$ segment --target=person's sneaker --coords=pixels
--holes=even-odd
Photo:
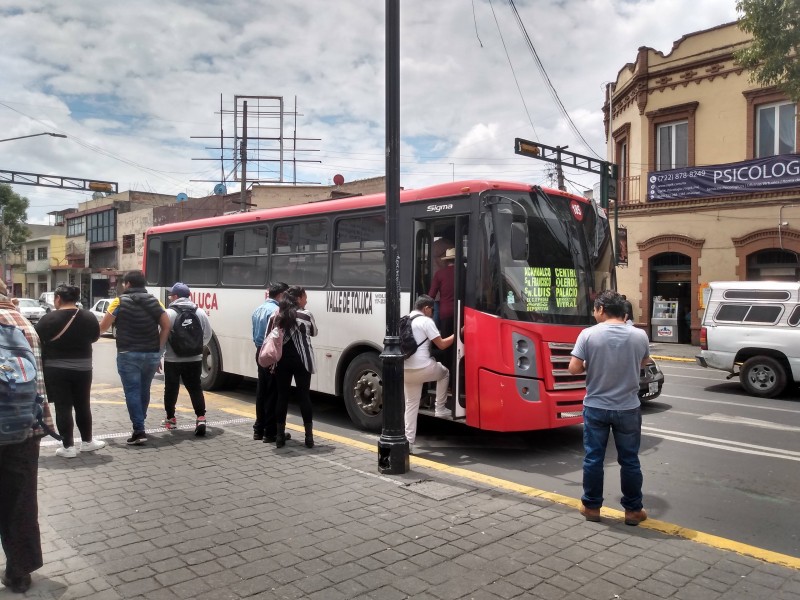
[[[62,446],[56,450],[55,455],[65,458],[74,458],[78,456],[78,451],[75,446],[65,447]]]
[[[626,525],[632,526],[636,526],[640,523],[644,521],[648,518],[646,511],[643,509],[637,511],[633,511],[625,510],[625,517],[624,521]]]
[[[17,593],[25,593],[30,587],[32,582],[31,575],[27,574],[19,577],[9,577],[7,573],[4,573],[0,578],[0,582],[7,588],[11,589],[12,592]]]
[[[254,440],[258,441],[263,440],[264,436],[263,432],[259,432],[254,430],[253,436],[253,440]]]
[[[93,439],[88,442],[82,441],[80,451],[83,452],[92,452],[103,448],[106,446],[106,442],[102,440],[97,440]]]
[[[579,510],[584,517],[587,521],[596,522],[600,522],[600,508],[591,508],[584,506],[582,503]]]
[[[199,416],[196,420],[196,425],[195,429],[194,434],[199,437],[205,436],[206,432],[206,420],[205,416]]]
[[[171,417],[173,418],[166,419],[162,422],[162,426],[163,426],[168,430],[176,430],[177,426],[176,417]]]
[[[276,437],[275,435],[271,436],[266,436],[266,434],[263,438],[263,442],[266,443],[275,443],[276,441]],[[285,433],[285,440],[292,440],[291,435],[288,431],[286,432]]]
[[[147,437],[145,431],[134,431],[131,437],[127,439],[127,445],[139,445],[143,444],[147,442]]]
[[[435,411],[435,417],[444,418],[448,418],[452,414],[448,411]]]

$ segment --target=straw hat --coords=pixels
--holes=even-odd
[[[441,258],[441,260],[445,261],[450,260],[455,260],[456,256],[456,252],[455,248],[449,248]]]

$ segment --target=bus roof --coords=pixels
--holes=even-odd
[[[381,206],[385,204],[385,193],[374,194],[336,199],[323,199],[300,204],[242,212],[219,216],[172,223],[149,228],[146,234],[151,235],[160,233],[240,224],[261,220],[270,220],[289,217],[309,215]],[[526,183],[482,180],[468,180],[446,183],[417,189],[401,190],[400,195],[400,203],[455,197],[475,192],[482,192],[493,189],[500,189],[508,191],[529,191],[535,186]],[[589,203],[585,198],[549,188],[542,188],[549,194],[559,195]]]
[[[709,287],[715,290],[728,290],[732,289],[751,290],[798,290],[800,283],[795,281],[713,281],[708,283]]]

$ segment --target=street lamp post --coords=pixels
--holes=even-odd
[[[64,134],[49,132],[44,132],[42,133],[33,134],[3,139],[1,139],[0,142],[4,142],[22,139],[46,135],[54,137],[63,138],[68,137]]]
[[[386,335],[384,339],[384,349],[381,355],[383,363],[382,372],[384,388],[383,409],[383,428],[378,444],[378,471],[385,474],[403,474],[409,471],[409,449],[404,430],[403,359],[400,347],[399,328],[400,306],[400,271],[398,243],[400,191],[400,162],[399,158],[400,132],[400,24],[399,0],[386,0],[386,216]]]

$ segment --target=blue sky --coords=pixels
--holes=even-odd
[[[0,0],[3,46],[0,56],[0,139],[50,131],[67,134],[67,140],[45,136],[0,144],[0,169],[116,181],[125,189],[200,196],[211,192],[215,183],[191,180],[220,178],[220,162],[191,160],[220,154],[206,149],[219,141],[191,137],[220,135],[220,94],[226,111],[233,108],[234,95],[283,96],[287,112],[297,103],[297,136],[313,140],[299,143],[297,158],[320,162],[299,163],[298,180],[328,185],[338,172],[348,181],[384,174],[384,3],[380,0],[198,1]],[[684,34],[736,20],[735,0],[644,0],[633,3],[623,0],[516,0],[515,4],[553,84],[590,149],[572,133],[547,92],[506,0],[401,0],[401,183],[405,188],[474,177],[548,184],[546,163],[513,155],[513,138],[522,137],[585,154],[606,155],[602,116],[604,85],[645,45],[667,53]],[[18,185],[15,190],[31,199],[30,222],[47,223],[47,212],[75,206],[91,194]],[[571,192],[592,186],[592,176],[567,171]],[[233,117],[226,113],[223,125],[226,135],[233,134]],[[289,116],[283,134],[290,137],[296,122]],[[264,118],[262,124],[265,138],[275,120]],[[224,173],[232,172],[232,161],[225,161]],[[265,175],[275,167],[263,162]]]

